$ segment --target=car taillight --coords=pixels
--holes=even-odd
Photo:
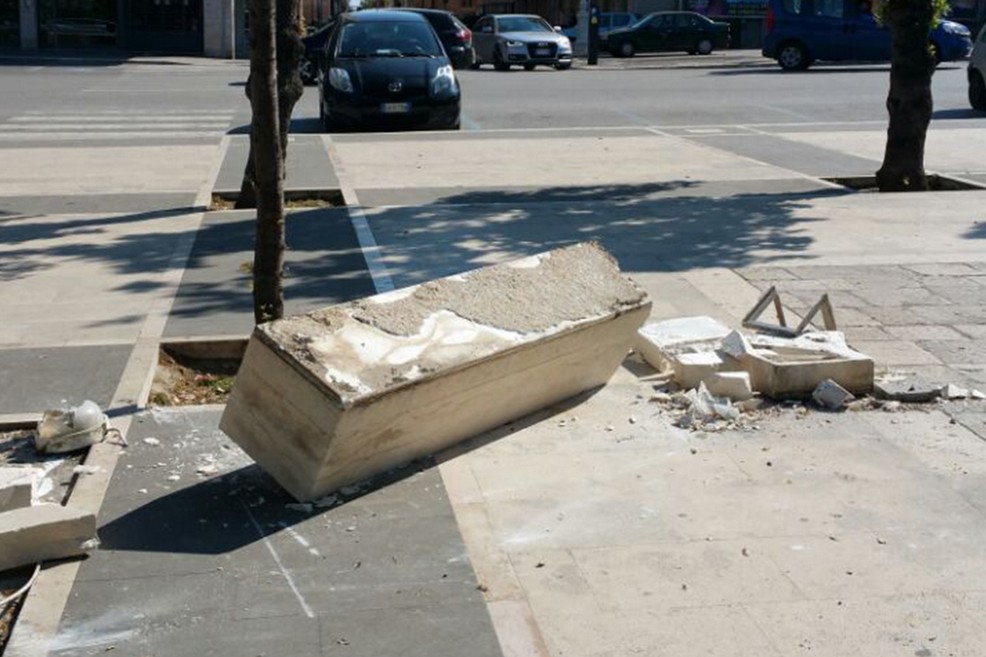
[[[466,28],[461,28],[456,34],[457,38],[463,43],[467,43],[471,42],[472,34],[470,30]]]
[[[766,18],[766,30],[768,33],[772,30],[774,19],[772,9],[768,6]]]

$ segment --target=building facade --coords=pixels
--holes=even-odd
[[[65,50],[99,52],[134,52],[179,54],[243,58],[249,57],[247,0],[0,0],[0,49],[51,51]],[[309,25],[327,20],[340,6],[340,0],[301,0],[301,11],[304,22]]]

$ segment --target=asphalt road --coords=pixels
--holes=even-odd
[[[595,70],[585,69],[560,72],[549,69],[500,73],[487,69],[459,72],[464,94],[464,130],[478,130],[624,126],[674,126],[848,123],[886,121],[884,104],[888,83],[888,65],[820,66],[803,73],[783,73],[772,65],[765,66],[700,69]],[[76,61],[61,65],[0,65],[0,142],[135,140],[203,139],[242,129],[249,121],[249,108],[243,92],[247,63],[206,61],[189,65],[132,64],[92,65]],[[934,77],[935,118],[967,120],[972,128],[982,125],[986,116],[968,109],[964,63],[943,64]],[[317,91],[309,86],[294,115],[296,132],[317,132]],[[86,121],[64,121],[65,116],[91,118]]]

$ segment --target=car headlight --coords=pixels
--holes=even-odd
[[[566,37],[559,40],[558,46],[560,51],[569,51],[572,49],[571,42],[569,38]]]
[[[332,67],[329,72],[329,83],[331,87],[339,91],[347,93],[352,93],[354,89],[351,79],[347,71],[342,68]]]
[[[515,40],[510,40],[506,41],[506,46],[509,47],[522,47],[525,45],[524,42]]]
[[[458,85],[451,66],[446,65],[438,68],[431,84],[431,93],[433,97],[446,97],[455,96],[458,92]]]

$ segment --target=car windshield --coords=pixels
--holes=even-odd
[[[499,32],[551,32],[554,30],[545,21],[537,17],[517,16],[511,17],[503,17],[498,20]]]
[[[407,21],[375,22],[351,23],[345,26],[341,35],[338,57],[430,57],[441,56],[443,52],[428,23]]]

